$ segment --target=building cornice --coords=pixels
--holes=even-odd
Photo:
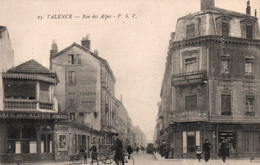
[[[170,49],[175,48],[189,46],[201,44],[206,43],[221,43],[223,42],[228,45],[253,46],[260,46],[260,40],[250,40],[242,38],[228,37],[223,40],[223,37],[221,36],[202,36],[200,37],[194,38],[181,41],[170,42]]]

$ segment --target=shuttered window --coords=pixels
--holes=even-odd
[[[195,37],[195,24],[190,24],[192,25],[187,25],[186,28],[186,38],[190,38]]]
[[[186,96],[185,99],[185,107],[186,111],[190,111],[198,109],[197,108],[197,95],[193,95],[191,96]]]
[[[222,22],[222,36],[228,36],[229,34],[229,27],[228,23],[224,22]]]
[[[231,115],[231,96],[228,94],[223,94],[221,97],[221,115]]]

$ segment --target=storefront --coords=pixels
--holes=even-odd
[[[211,158],[217,158],[217,153],[221,143],[226,138],[229,145],[230,151],[230,157],[242,157],[259,156],[260,150],[260,124],[236,124],[210,123],[204,122],[205,123],[196,122],[193,123],[178,123],[170,125],[167,129],[169,134],[170,139],[168,139],[168,143],[174,148],[174,152],[173,157],[176,158],[196,158],[196,147],[200,147],[202,149],[203,144],[206,138],[209,140],[212,146],[211,151]]]
[[[0,112],[0,149],[0,162],[12,162],[18,157],[22,158],[26,162],[30,161],[53,160],[54,158],[55,147],[54,142],[54,126],[57,121],[67,119],[67,115],[63,114],[45,113],[39,113],[32,112],[28,113],[22,112]]]
[[[99,131],[95,130],[91,128],[86,125],[84,125],[77,123],[69,121],[63,121],[65,122],[60,122],[55,125],[55,133],[54,138],[56,142],[57,150],[55,150],[55,159],[59,161],[60,160],[69,160],[71,155],[76,154],[82,146],[85,150],[89,151],[89,150],[93,144],[92,143],[94,142],[99,152],[100,148],[100,144],[101,145],[104,138],[104,135]],[[90,155],[88,152],[88,157],[90,157]]]

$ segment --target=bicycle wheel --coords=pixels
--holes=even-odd
[[[126,155],[125,154],[124,159],[125,157],[124,162],[129,164],[130,165],[134,165],[134,158],[130,155]]]
[[[82,157],[77,155],[73,157],[72,160],[73,164],[78,164],[82,163]]]
[[[110,164],[113,162],[113,158],[112,160],[109,155],[101,154],[99,154],[99,159],[102,163],[106,164]]]

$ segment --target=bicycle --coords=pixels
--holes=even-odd
[[[130,164],[134,165],[134,159],[131,155],[126,152],[123,152],[124,161],[125,165],[127,163],[132,163]],[[114,162],[116,163],[114,164],[119,165],[123,163],[121,162],[123,161],[119,160]]]
[[[84,157],[81,153],[77,153],[73,155],[71,155],[71,160],[73,164],[80,164],[84,163]]]

